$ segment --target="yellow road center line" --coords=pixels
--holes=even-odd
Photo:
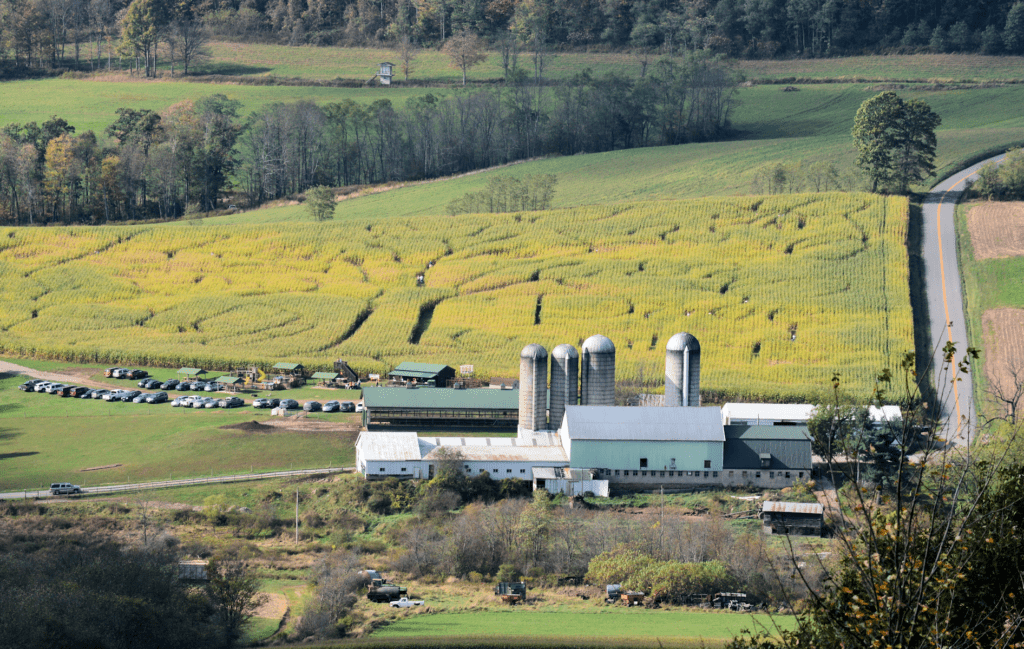
[[[968,174],[958,181],[945,191],[937,206],[937,227],[938,247],[943,300],[947,333],[949,342],[953,342],[952,329],[949,313],[948,301],[946,289],[946,281],[944,269],[944,257],[942,245],[941,223],[942,207],[948,194],[974,174]],[[961,413],[958,386],[958,381],[953,380],[953,387],[956,406],[957,418],[957,430],[959,434],[961,418]],[[956,205],[954,203],[954,214]]]

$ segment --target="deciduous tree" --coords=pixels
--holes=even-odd
[[[442,52],[450,58],[452,66],[462,70],[462,80],[464,87],[466,84],[466,77],[468,69],[486,60],[486,56],[481,39],[475,34],[463,31],[463,32],[448,39],[442,48]]]
[[[329,188],[322,186],[317,186],[307,191],[305,204],[307,210],[315,221],[324,221],[334,218],[335,204],[334,193]]]
[[[941,124],[941,118],[922,100],[904,101],[893,91],[886,91],[864,102],[857,112],[852,133],[858,152],[858,165],[870,176],[873,192],[882,189],[891,189],[905,193],[911,184],[920,181],[933,174],[936,142],[935,129]]]

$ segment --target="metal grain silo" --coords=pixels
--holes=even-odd
[[[695,407],[700,405],[700,345],[695,337],[687,333],[677,333],[668,340],[666,355],[665,393],[665,407]]]
[[[573,346],[568,344],[562,344],[555,347],[552,351],[550,389],[551,387],[550,412],[550,429],[557,430],[561,425],[566,405],[578,405],[579,387],[579,354]]]
[[[536,344],[529,344],[521,351],[519,398],[519,428],[534,431],[548,429],[546,420],[547,406],[547,369],[548,354],[543,346]]]
[[[593,335],[584,342],[582,348],[581,379],[581,405],[594,405],[615,406],[615,347],[611,340],[601,335]]]

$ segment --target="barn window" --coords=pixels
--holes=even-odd
[[[707,478],[709,474],[708,475],[708,471],[704,471],[704,475],[703,477]]]
[[[773,479],[774,479],[774,471],[770,472],[769,473],[769,477]]]
[[[799,472],[798,475],[799,478],[803,478],[803,472]]]
[[[734,477],[734,472],[732,471],[729,472],[729,476],[730,478]]]
[[[758,470],[755,474],[755,478],[761,478],[761,472],[759,471]]]
[[[620,470],[615,470],[614,474],[616,475],[614,476],[619,476],[620,474]]]
[[[648,464],[648,462],[647,458],[640,458],[640,469],[647,468]]]
[[[747,476],[747,471],[743,471],[742,474],[742,478],[746,478]]]
[[[715,471],[711,473],[713,478],[717,478],[718,477],[718,473],[719,472]]]
[[[525,469],[520,469],[520,473],[523,474],[525,474]]]
[[[408,470],[404,467],[403,467],[399,470],[402,472],[406,472]]]
[[[637,476],[638,474],[639,473],[635,470],[634,469],[632,473],[634,475],[632,476]]]
[[[785,472],[785,477],[786,479],[790,479],[791,476],[790,472]]]
[[[383,467],[381,467],[380,470],[380,472],[385,472],[385,468]]]
[[[646,477],[647,475],[647,471],[641,471],[641,475],[642,477]]]
[[[661,471],[660,473],[660,477],[665,477],[665,471]]]
[[[507,468],[506,473],[512,473],[512,470]]]
[[[711,466],[711,461],[709,460],[704,460],[704,468],[710,468]]]

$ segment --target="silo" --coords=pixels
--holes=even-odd
[[[700,345],[695,337],[687,333],[677,333],[668,340],[666,355],[665,391],[665,407],[695,407],[700,405]]]
[[[536,344],[529,344],[521,351],[519,398],[519,428],[532,431],[547,430],[546,418],[547,404],[547,369],[548,354],[543,346]]]
[[[581,405],[594,405],[615,406],[615,347],[611,340],[601,335],[593,335],[584,342],[582,348],[581,379]]]
[[[561,425],[566,405],[577,405],[579,393],[579,354],[573,346],[568,344],[561,344],[554,348],[552,352],[550,388],[551,386],[550,415],[549,429],[557,430]]]

